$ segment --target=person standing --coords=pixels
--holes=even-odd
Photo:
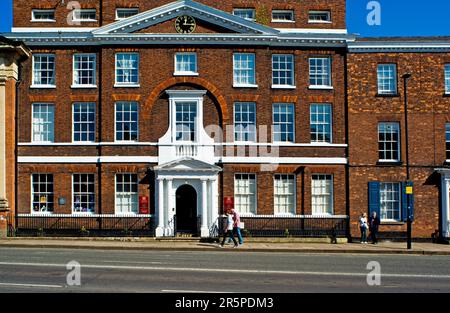
[[[236,233],[238,237],[239,245],[242,245],[243,243],[243,238],[241,233],[240,224],[241,223],[240,218],[240,214],[233,208],[231,211],[233,215],[234,226],[233,229],[233,233]]]
[[[360,231],[361,233],[361,238],[360,242],[363,244],[367,244],[367,233],[369,226],[368,227],[367,215],[366,213],[362,213],[359,220]]]
[[[377,244],[378,242],[377,236],[379,228],[380,222],[380,220],[376,212],[373,212],[371,217],[369,221],[370,235],[373,244]]]
[[[234,225],[233,214],[229,211],[228,210],[226,217],[226,226],[224,236],[222,241],[220,245],[222,247],[224,246],[226,239],[228,236],[233,240],[235,249],[239,245],[234,237],[233,232]]]

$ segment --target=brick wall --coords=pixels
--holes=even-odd
[[[276,1],[270,0],[227,0],[215,2],[208,0],[199,0],[199,2],[230,13],[236,8],[244,8],[248,7],[256,9],[256,17],[259,22],[273,27],[296,28],[338,28],[342,29],[346,28],[346,0],[301,0],[303,1],[293,0]],[[174,1],[169,0],[136,0],[132,1],[116,0],[103,0],[102,15],[102,19],[99,19],[100,5],[100,0],[77,0],[81,8],[97,9],[97,22],[82,23],[80,26],[74,25],[68,25],[67,20],[68,15],[73,7],[69,7],[69,1],[61,5],[59,0],[42,0],[36,1],[18,0],[14,0],[13,7],[14,16],[13,23],[14,27],[94,27],[111,23],[115,21],[115,8],[137,7],[143,12]],[[30,22],[32,9],[49,9],[51,8],[56,10],[56,23],[36,23]],[[328,24],[308,24],[308,12],[311,10],[327,10],[331,11],[332,23]],[[294,10],[295,18],[295,23],[271,23],[271,13],[272,9],[287,10]]]
[[[406,181],[406,138],[404,114],[404,92],[402,75],[409,71],[412,75],[408,87],[408,109],[409,153],[411,169],[411,179],[414,183],[415,211],[415,221],[413,225],[413,237],[428,238],[439,228],[440,196],[440,183],[439,176],[434,170],[441,167],[448,167],[445,163],[445,123],[450,121],[450,98],[444,96],[444,64],[449,62],[450,54],[438,53],[376,53],[352,54],[348,54],[348,98],[349,116],[348,121],[349,141],[350,209],[352,217],[352,236],[359,236],[357,221],[360,212],[368,212],[368,181],[393,182]],[[401,156],[402,164],[395,166],[378,166],[378,122],[399,122],[401,134]],[[377,63],[396,63],[398,72],[398,96],[390,97],[377,97]],[[406,225],[402,223],[390,224],[381,225],[381,232],[392,233],[396,236],[405,237]]]

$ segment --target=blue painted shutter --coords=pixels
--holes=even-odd
[[[369,182],[368,190],[369,194],[369,211],[370,217],[374,211],[377,213],[377,216],[380,216],[380,183],[378,182]]]
[[[401,186],[400,194],[401,198],[401,221],[406,222],[407,220],[407,202],[406,187],[406,183],[402,181]]]
[[[404,189],[403,194],[405,205],[404,211],[404,215],[402,215],[402,219],[405,223],[407,221],[408,215],[408,205],[407,201],[408,201],[406,193],[406,188],[407,186],[415,188],[413,182],[407,182],[409,183],[404,183]],[[411,195],[409,195],[409,199],[410,213],[411,219],[413,222],[414,218],[414,188],[413,190],[413,194]]]

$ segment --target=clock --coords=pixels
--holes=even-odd
[[[196,27],[196,21],[193,17],[184,15],[185,16],[179,16],[175,21],[175,28],[178,33],[185,34],[193,33],[195,31]]]

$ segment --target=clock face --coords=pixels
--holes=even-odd
[[[194,32],[196,28],[196,22],[194,18],[193,17],[184,15],[185,16],[180,16],[176,19],[175,24],[175,28],[178,33],[187,34]]]

